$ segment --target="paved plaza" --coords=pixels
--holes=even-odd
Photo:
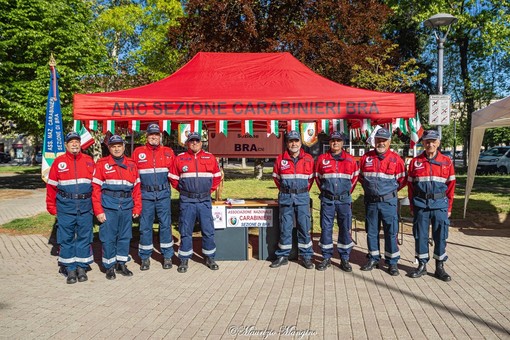
[[[447,250],[450,256],[445,268],[454,280],[446,283],[433,278],[434,260],[429,265],[429,276],[411,280],[406,274],[415,268],[413,235],[406,234],[401,249],[400,276],[392,277],[383,268],[364,273],[358,269],[366,260],[366,244],[364,226],[359,224],[358,243],[352,254],[353,273],[340,271],[338,256],[334,260],[334,266],[323,272],[307,270],[295,262],[273,270],[267,261],[254,259],[246,261],[221,261],[219,271],[211,271],[202,263],[200,254],[195,255],[186,274],[177,273],[175,264],[171,270],[164,270],[154,257],[150,271],[140,272],[138,263],[130,262],[128,266],[135,274],[128,278],[118,275],[116,280],[107,281],[99,266],[101,256],[98,242],[94,244],[95,260],[87,282],[68,285],[58,272],[57,257],[53,256],[47,237],[36,235],[15,236],[0,232],[0,338],[17,339],[286,339],[510,339],[510,229],[465,229],[451,228]],[[33,200],[44,200],[44,190],[36,190],[16,199],[1,199],[0,224],[12,218],[15,207],[26,207]],[[137,261],[137,239],[131,243],[131,252]],[[41,207],[34,203],[34,214]],[[316,248],[316,261],[321,260]],[[314,248],[319,243],[316,234]]]

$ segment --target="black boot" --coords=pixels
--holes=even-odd
[[[116,272],[119,273],[124,276],[133,276],[133,274],[127,267],[125,263],[117,263],[116,266]]]
[[[141,271],[145,271],[150,269],[150,258],[146,258],[148,259],[142,259],[141,262],[140,269]]]
[[[172,259],[170,258],[164,258],[163,265],[163,269],[171,269],[173,265],[172,264]]]
[[[451,281],[451,277],[444,269],[444,262],[442,261],[436,260],[436,264],[435,277],[443,281],[447,282]]]
[[[115,268],[116,267],[111,267],[106,270],[106,277],[108,280],[112,280],[116,279]]]
[[[84,282],[88,280],[88,279],[85,268],[79,267],[77,269],[77,277],[79,282]]]
[[[316,266],[316,269],[319,271],[323,271],[327,269],[327,268],[331,266],[331,261],[328,257],[328,259],[325,259]]]
[[[389,265],[388,269],[388,273],[392,276],[398,276],[399,274],[399,272],[397,264],[392,264],[390,265]]]
[[[352,272],[352,266],[350,264],[348,259],[341,259],[340,268],[342,270],[346,272]]]
[[[314,265],[311,259],[309,258],[303,258],[302,262],[303,266],[307,269],[313,269],[314,267]]]
[[[177,270],[179,273],[183,273],[187,272],[188,266],[188,259],[182,259],[179,265]]]
[[[213,258],[207,257],[206,260],[206,265],[209,269],[214,270],[218,270],[219,268],[219,267]]]
[[[363,266],[361,268],[362,271],[370,271],[374,268],[379,268],[379,261],[371,258],[369,258],[368,262]]]
[[[426,263],[424,263],[420,262],[418,268],[413,272],[409,275],[412,278],[418,278],[422,276],[427,274],[427,272]]]
[[[77,274],[76,270],[70,270],[69,272],[68,270],[67,281],[66,279],[67,284],[73,284],[77,282]]]
[[[287,265],[288,263],[288,258],[284,256],[280,256],[282,257],[278,257],[275,261],[272,262],[270,266],[271,268],[275,268],[279,267],[283,265]]]

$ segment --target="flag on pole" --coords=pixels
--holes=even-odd
[[[191,124],[191,130],[192,132],[196,132],[202,135],[202,121],[200,120],[193,120]]]
[[[365,136],[367,138],[369,137],[372,131],[372,128],[370,119],[363,119],[361,123],[361,131]]]
[[[267,136],[268,138],[271,134],[275,134],[277,136],[279,136],[278,120],[270,120],[268,121],[267,122]]]
[[[396,127],[400,129],[403,134],[407,135],[409,132],[408,125],[406,119],[402,118],[397,118],[396,123]]]
[[[97,131],[98,129],[98,124],[97,120],[91,120],[89,121],[88,122],[88,130]]]
[[[130,131],[133,132],[139,132],[140,130],[140,121],[138,120],[132,120],[130,123]]]
[[[88,148],[89,146],[93,145],[95,141],[94,139],[88,130],[83,126],[82,126],[78,133],[80,134],[81,140],[81,149],[84,150]]]
[[[418,112],[417,111],[415,118],[410,118],[409,120],[410,134],[410,139],[411,139],[410,143],[410,147],[413,148],[418,142],[422,136],[424,132],[423,128],[420,121]]]
[[[46,111],[45,128],[43,145],[41,175],[43,181],[47,182],[50,168],[55,158],[65,153],[64,140],[64,133],[62,125],[62,119],[61,106],[58,85],[58,73],[56,69],[56,62],[51,54],[49,65],[50,65],[50,81]]]
[[[290,120],[287,125],[287,132],[294,131],[299,131],[299,120]]]
[[[163,133],[164,132],[166,131],[168,134],[169,136],[171,133],[171,120],[162,120],[160,123],[160,129]]]
[[[105,122],[104,120],[103,132],[106,133],[108,131],[112,133],[113,134],[115,134],[115,121],[113,120],[106,120]]]
[[[253,120],[244,120],[243,123],[243,131],[245,135],[247,134],[251,136],[253,136]]]
[[[373,147],[375,147],[375,135],[378,130],[382,128],[379,124],[378,126],[377,124],[370,134],[370,136],[368,137],[366,142]]]
[[[318,129],[317,129],[319,133],[322,132],[329,134],[330,130],[330,120],[328,119],[322,119],[320,120],[319,121],[319,125]]]
[[[226,136],[228,136],[228,121],[226,120],[219,120],[217,123],[217,133],[222,133]]]

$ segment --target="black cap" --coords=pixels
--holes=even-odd
[[[438,131],[434,130],[427,130],[423,133],[422,140],[440,140],[440,136]]]
[[[124,141],[122,137],[118,135],[112,135],[109,139],[108,145],[117,144],[124,144]]]
[[[66,143],[73,139],[76,139],[81,141],[81,137],[80,136],[77,132],[71,131],[66,135],[65,140]]]
[[[190,132],[188,135],[186,142],[188,142],[192,140],[196,140],[200,141],[201,139],[201,137],[199,133],[197,132]]]
[[[154,124],[149,124],[147,129],[146,132],[148,134],[158,134],[160,133],[160,129],[158,125],[159,124],[152,123]]]
[[[389,139],[391,139],[391,133],[385,128],[381,128],[376,131],[374,138]]]

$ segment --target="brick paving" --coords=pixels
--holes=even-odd
[[[218,262],[221,270],[211,271],[198,260],[191,261],[189,271],[184,274],[177,273],[176,266],[167,271],[153,258],[150,271],[140,272],[138,263],[130,262],[128,266],[135,274],[128,279],[119,275],[115,281],[106,280],[97,263],[92,264],[88,282],[67,285],[59,272],[47,238],[37,235],[14,236],[0,233],[0,338],[11,339],[231,339],[297,339],[302,338],[333,339],[510,339],[510,230],[470,229],[451,229],[448,247],[450,258],[445,267],[454,279],[449,284],[433,278],[434,260],[428,265],[429,275],[416,280],[404,275],[414,268],[414,243],[411,235],[406,235],[401,249],[400,276],[390,277],[384,267],[367,273],[358,270],[365,261],[366,244],[364,231],[360,231],[358,241],[351,258],[353,273],[344,273],[339,268],[339,259],[335,257],[333,266],[325,271],[307,270],[295,262],[277,269],[269,269],[269,262],[260,260]],[[131,251],[135,254],[137,245],[134,240]],[[0,219],[7,218],[2,207]],[[319,242],[315,236],[314,246]],[[96,262],[101,258],[95,254]]]

